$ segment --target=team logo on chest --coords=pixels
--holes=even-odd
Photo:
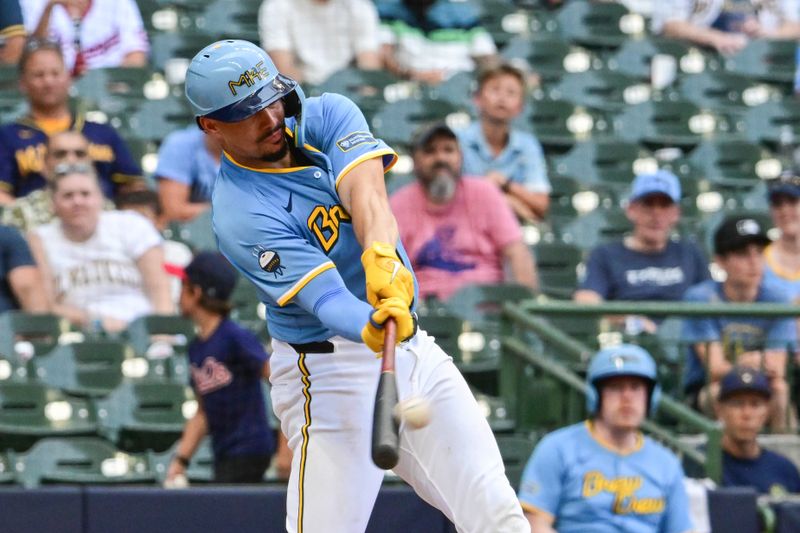
[[[351,216],[346,212],[342,206],[337,204],[328,208],[318,204],[312,211],[307,221],[308,227],[314,234],[325,252],[328,253],[336,243],[339,237],[339,229],[341,223],[351,223]]]

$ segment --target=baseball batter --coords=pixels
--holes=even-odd
[[[645,417],[657,407],[661,390],[656,381],[656,366],[651,356],[638,346],[624,344],[598,352],[590,363],[587,375],[588,386],[587,409],[592,416],[591,420],[564,428],[548,435],[539,443],[522,475],[519,497],[534,532],[585,533],[683,533],[692,530],[680,461],[669,450],[641,434],[639,428]]]
[[[372,135],[361,112],[348,98],[330,93],[306,100],[297,82],[278,73],[268,54],[252,43],[227,39],[207,46],[194,57],[187,73],[186,94],[202,129],[221,143],[225,150],[212,198],[213,224],[221,252],[252,282],[266,305],[272,344],[272,403],[294,455],[288,489],[286,527],[289,532],[356,532],[365,530],[384,473],[372,464],[370,454],[371,420],[380,364],[376,354],[383,348],[383,323],[391,316],[397,323],[398,340],[396,370],[400,400],[420,394],[430,401],[432,422],[420,430],[400,424],[400,461],[395,470],[421,497],[444,512],[461,532],[529,532],[519,503],[504,474],[502,461],[492,434],[466,384],[451,361],[425,332],[417,329],[413,315],[416,287],[386,196],[383,174],[396,160],[395,152]]]

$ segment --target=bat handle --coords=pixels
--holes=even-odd
[[[396,330],[396,323],[394,318],[388,318],[384,324],[384,346],[382,356],[382,372],[394,372],[395,362]]]

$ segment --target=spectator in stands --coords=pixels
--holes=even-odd
[[[660,390],[656,380],[656,365],[650,354],[638,346],[624,344],[599,351],[591,360],[587,374],[587,407],[589,420],[549,433],[538,444],[524,470],[520,484],[519,497],[533,531],[538,533],[594,531],[659,532],[682,533],[692,531],[688,499],[684,486],[684,476],[680,461],[673,453],[641,432],[640,428],[647,416],[657,408]]]
[[[788,493],[800,493],[800,474],[792,461],[777,453],[762,448],[757,439],[769,416],[769,404],[771,396],[769,380],[763,373],[748,367],[735,367],[722,379],[718,407],[718,414],[723,426],[722,444],[723,452],[723,486],[751,486],[761,493],[779,496]]]
[[[368,0],[264,0],[259,11],[259,28],[262,46],[270,55],[281,73],[297,81],[318,84],[326,80],[329,76],[354,64],[362,70],[378,70],[382,65],[378,32],[378,15],[374,3]]]
[[[749,40],[757,38],[778,39],[800,39],[800,9],[796,0],[777,0],[769,2],[758,0],[744,0],[733,2],[722,0],[664,0],[655,3],[652,24],[653,33],[672,38],[685,40],[700,45],[710,47],[725,55],[734,54],[746,46]]]
[[[0,205],[6,205],[18,198],[45,187],[47,179],[42,175],[47,138],[59,132],[70,130],[81,132],[89,141],[89,155],[93,161],[100,179],[103,193],[109,198],[121,190],[140,187],[142,182],[141,171],[124,142],[111,126],[88,121],[79,113],[73,113],[69,106],[69,93],[71,79],[65,67],[58,44],[50,41],[31,40],[27,43],[20,61],[20,88],[29,103],[29,113],[15,122],[0,126]]]
[[[103,199],[96,174],[90,166],[84,171],[69,169],[64,173],[55,175],[51,181],[53,208],[57,220],[35,228],[29,237],[31,248],[44,277],[44,287],[53,303],[53,310],[80,328],[101,328],[111,332],[123,330],[129,322],[139,316],[151,313],[168,314],[173,312],[160,237],[155,228],[139,214],[126,211],[102,211]]]
[[[198,400],[198,411],[187,423],[167,474],[168,482],[183,473],[206,433],[211,435],[214,459],[214,480],[219,483],[260,483],[276,449],[275,439],[268,422],[261,380],[269,378],[270,371],[267,354],[254,334],[240,327],[227,317],[232,307],[229,301],[237,279],[236,272],[223,256],[215,252],[199,252],[185,269],[180,300],[180,312],[194,322],[198,333],[188,346],[192,387]],[[285,461],[288,447],[284,447],[280,459]]]
[[[34,260],[27,242],[16,228],[0,224],[0,276],[3,280],[0,284],[0,313],[10,310],[19,309],[32,313],[41,312],[48,312],[50,308],[47,297],[42,287],[42,278],[41,273]]]
[[[684,381],[684,388],[697,407],[709,414],[714,414],[721,379],[733,368],[734,364],[764,369],[769,378],[772,395],[770,410],[770,428],[775,431],[783,431],[796,423],[789,409],[789,389],[785,377],[788,351],[794,352],[798,335],[792,318],[776,318],[718,316],[714,317],[688,319],[684,321],[682,340],[690,343]],[[771,241],[758,222],[751,218],[736,216],[725,219],[714,234],[715,261],[726,274],[725,282],[708,280],[692,287],[685,293],[684,300],[690,302],[758,302],[789,303],[789,296],[764,283],[764,249]]]
[[[159,149],[158,164],[154,174],[158,182],[158,191],[165,221],[187,222],[209,208],[212,189],[220,166],[222,148],[213,137],[205,134],[197,127],[193,125],[187,128],[170,133],[164,140]]]
[[[572,298],[579,303],[596,303],[606,300],[642,300],[665,301],[681,300],[684,293],[688,288],[709,278],[708,263],[696,245],[684,240],[672,240],[671,234],[679,220],[681,191],[679,180],[673,173],[662,170],[652,174],[642,174],[635,177],[626,209],[627,218],[633,223],[633,231],[620,242],[600,245],[591,252],[587,264],[585,278]],[[636,327],[627,327],[633,334],[639,329],[652,333],[657,329],[656,323],[645,317],[628,317],[628,324],[637,323]]]
[[[800,301],[800,177],[793,173],[788,173],[775,180],[771,180],[768,184],[768,199],[773,222],[779,230],[779,237],[764,249],[766,264],[764,274],[766,282],[780,288],[781,292],[790,296],[791,300],[795,302]]]
[[[392,72],[401,77],[430,84],[438,84],[458,72],[469,72],[495,58],[497,53],[496,46],[490,34],[482,28],[475,7],[467,3],[457,3],[446,0],[402,0],[397,2],[381,2],[378,6],[381,23],[381,40],[385,65]]]
[[[135,0],[25,0],[22,4],[26,28],[34,37],[52,39],[60,44],[67,68],[76,78],[88,69],[115,67],[146,67],[149,48],[149,43],[140,12]]]
[[[526,85],[524,73],[509,64],[501,64],[483,70],[478,76],[478,86],[473,100],[480,118],[459,134],[460,142],[464,156],[464,172],[469,175],[485,176],[499,187],[505,194],[516,215],[523,220],[532,221],[545,219],[549,204],[550,185],[542,147],[536,138],[530,133],[513,128],[511,122],[522,113],[525,101]]]
[[[0,5],[0,64],[15,65],[18,61],[22,53],[26,32],[23,23],[22,14],[18,0],[4,0]]]
[[[462,156],[455,133],[444,122],[422,129],[415,137],[412,150],[416,182],[403,187],[392,195],[390,203],[398,223],[401,239],[411,260],[418,280],[421,297],[445,300],[461,286],[471,283],[496,283],[504,280],[504,263],[508,266],[513,280],[536,289],[537,277],[532,256],[522,239],[521,228],[499,189],[484,179],[462,176]]]

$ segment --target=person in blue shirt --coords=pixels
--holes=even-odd
[[[771,396],[771,391],[768,377],[757,370],[747,367],[735,367],[721,381],[718,406],[719,418],[723,426],[722,444],[723,452],[722,486],[746,486],[753,487],[761,493],[773,496],[781,496],[790,493],[800,493],[800,474],[794,463],[784,456],[761,447],[757,439],[765,424],[769,415],[769,403]]]
[[[800,302],[800,178],[795,171],[790,171],[773,180],[767,182],[767,194],[772,220],[775,226],[779,230],[779,236],[765,248],[764,253],[766,264],[764,272],[765,282],[775,287],[789,296],[793,302]]]
[[[0,64],[15,65],[18,61],[22,53],[26,34],[20,5],[18,0],[8,0],[0,3]]]
[[[603,244],[592,250],[587,262],[585,276],[572,298],[579,303],[597,303],[605,300],[666,301],[680,300],[688,288],[709,278],[708,262],[694,242],[672,239],[672,233],[680,217],[681,188],[678,178],[668,171],[661,170],[655,173],[637,175],[633,181],[626,211],[627,216],[634,226],[632,232],[621,241]],[[656,322],[644,317],[631,317],[640,323],[643,330],[653,334],[657,328]]]
[[[539,442],[523,472],[518,495],[534,533],[587,533],[684,533],[692,530],[683,471],[679,460],[671,451],[641,433],[640,428],[647,416],[657,408],[661,391],[656,379],[656,364],[648,352],[636,345],[623,344],[601,350],[591,360],[587,373],[587,410],[590,416],[589,420],[549,433]]]
[[[783,431],[797,424],[789,408],[789,389],[786,379],[787,352],[793,352],[796,345],[797,333],[794,320],[790,318],[716,316],[686,319],[683,323],[682,340],[689,344],[683,381],[685,391],[697,408],[713,416],[721,379],[737,364],[763,369],[769,378],[772,392],[770,415],[770,428],[774,431]],[[731,216],[724,220],[715,231],[713,241],[716,262],[725,273],[725,282],[709,280],[691,287],[684,296],[686,302],[757,302],[790,303],[789,295],[779,291],[765,283],[763,250],[771,241],[758,221],[749,217]]]
[[[236,272],[218,252],[199,252],[184,269],[183,282],[179,303],[181,312],[195,323],[198,333],[188,346],[192,387],[198,400],[198,411],[187,423],[167,474],[168,481],[185,472],[193,454],[206,434],[211,435],[214,460],[214,481],[220,483],[257,483],[261,481],[276,449],[276,441],[268,422],[261,380],[269,378],[268,356],[255,335],[239,326],[228,318],[231,307],[229,300],[237,279]]]
[[[512,123],[523,110],[526,93],[526,82],[524,73],[512,65],[503,63],[480,71],[477,80],[478,85],[473,100],[480,119],[458,133],[464,160],[463,172],[467,175],[487,177],[501,189],[518,217],[524,220],[536,221],[545,219],[549,206],[549,194],[551,190],[543,150],[539,142],[532,134],[512,127]]]
[[[329,93],[306,99],[298,82],[280,73],[267,53],[251,42],[228,39],[208,45],[195,55],[186,74],[186,95],[201,128],[224,146],[221,167],[212,192],[212,222],[221,253],[250,281],[265,307],[271,339],[272,405],[293,453],[288,486],[286,528],[289,533],[365,531],[385,473],[372,459],[372,421],[383,350],[387,342],[386,323],[391,317],[396,325],[394,377],[400,402],[421,401],[429,407],[428,424],[420,428],[400,420],[398,460],[392,470],[455,523],[458,531],[525,533],[530,530],[505,472],[496,441],[470,389],[449,356],[414,322],[418,287],[386,196],[384,173],[396,160],[395,151],[373,136],[360,109],[345,96]]]
[[[203,133],[195,124],[187,128],[170,133],[164,140],[159,149],[157,166],[154,175],[158,183],[158,194],[163,211],[162,216],[165,222],[185,222],[191,220],[210,207],[211,193],[220,166],[221,148],[214,138]]]

